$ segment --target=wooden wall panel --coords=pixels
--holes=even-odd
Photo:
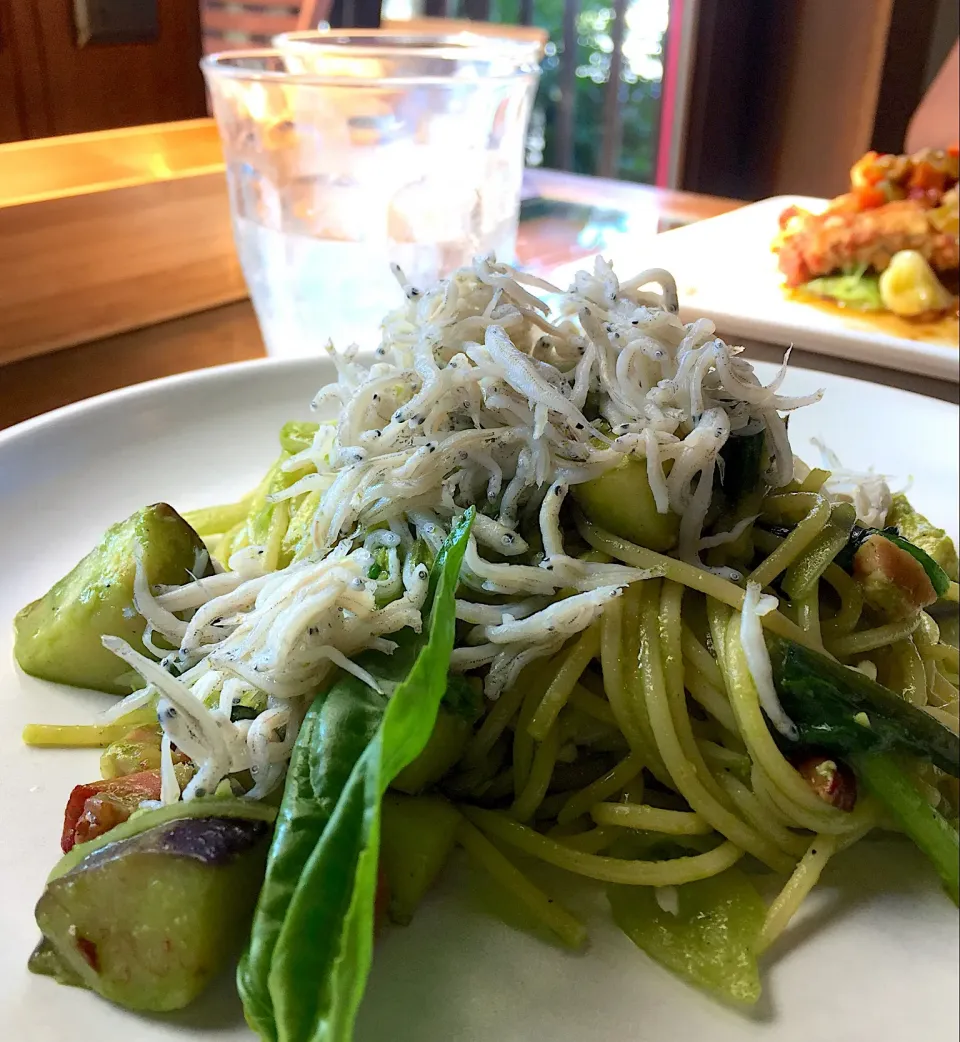
[[[16,54],[14,47],[14,39],[12,13],[9,0],[0,0],[0,143],[19,140],[25,135],[22,117],[22,103],[17,76]]]
[[[159,0],[159,38],[152,43],[93,43],[78,48],[72,0],[0,0],[13,7],[19,42],[31,17],[34,21],[39,61],[23,57],[19,70],[31,125],[26,128],[29,135],[77,133],[108,128],[196,118],[206,114],[204,85],[198,66],[201,52],[198,0]],[[37,113],[42,105],[46,110],[45,126],[38,126]]]
[[[836,195],[847,188],[849,167],[870,145],[891,18],[892,0],[698,0],[699,14],[681,187],[689,190],[749,199],[779,194]]]
[[[47,136],[52,133],[47,98],[47,87],[43,71],[43,53],[40,45],[38,5],[30,0],[0,0],[4,4],[11,35],[9,42],[15,70],[17,99],[20,107],[20,118],[23,136],[27,138]]]
[[[777,128],[780,142],[771,194],[805,194],[830,197],[848,189],[850,166],[870,147],[894,0],[801,0],[795,29],[793,57]]]

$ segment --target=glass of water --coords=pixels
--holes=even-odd
[[[536,45],[466,34],[444,37],[357,31],[299,34],[276,38],[276,49],[233,52],[205,57],[203,66],[223,144],[236,246],[269,354],[290,357],[319,353],[329,337],[341,350],[353,342],[370,351],[379,343],[381,318],[404,300],[390,265],[398,265],[410,284],[427,285],[481,253],[512,261],[516,238],[526,130],[539,71]]]

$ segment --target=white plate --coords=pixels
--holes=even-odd
[[[603,256],[613,260],[618,271],[631,273],[650,267],[666,267],[677,280],[683,320],[710,317],[722,335],[750,338],[953,381],[960,379],[960,353],[956,344],[928,343],[891,334],[872,324],[869,318],[841,314],[787,298],[771,245],[777,231],[779,214],[791,204],[817,211],[826,206],[826,200],[795,196],[781,196],[768,199],[644,240],[642,249],[617,243]],[[585,262],[581,260],[549,272],[546,277],[564,289]]]
[[[458,861],[407,929],[390,929],[377,945],[374,970],[358,1026],[357,1042],[588,1042],[710,1038],[712,1042],[809,1042],[813,1038],[855,1042],[946,1042],[957,1037],[958,918],[921,857],[905,842],[878,840],[865,843],[837,859],[786,939],[765,962],[765,1000],[750,1016],[722,1007],[653,964],[610,924],[599,891],[567,882],[562,892],[591,921],[591,950],[575,957],[500,923],[485,910],[489,886]],[[0,848],[0,1019],[11,1042],[157,1042],[162,1039],[249,1039],[228,981],[189,1012],[162,1018],[139,1017],[113,1008],[92,995],[28,974],[24,963],[37,937],[31,910],[58,851],[63,806],[72,784],[97,776],[97,756],[91,751],[46,751],[23,748],[18,735],[28,721],[82,722],[111,699],[36,681],[17,672],[11,660],[11,619],[18,608],[40,594],[95,543],[107,525],[146,503],[165,499],[184,510],[238,496],[256,480],[276,452],[276,433],[283,420],[305,416],[312,391],[333,375],[325,361],[255,362],[163,380],[80,403],[0,434],[0,804],[3,830]],[[901,479],[912,475],[915,505],[957,535],[957,407],[887,388],[796,370],[787,377],[787,393],[826,386],[826,402],[796,414],[790,425],[797,450],[806,453],[811,435],[825,438],[849,467],[877,466]]]

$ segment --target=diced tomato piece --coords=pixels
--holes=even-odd
[[[78,785],[74,787],[70,794],[65,808],[64,819],[61,841],[61,848],[65,853],[72,849],[75,842],[75,830],[87,799],[95,794],[97,782],[92,785]]]
[[[76,786],[72,791],[66,805],[61,840],[61,849],[66,853],[77,843],[85,842],[103,834],[129,818],[143,800],[155,800],[160,798],[161,783],[160,770],[149,770],[121,777]]]
[[[885,177],[887,166],[889,162],[885,154],[881,155],[875,151],[869,151],[858,160],[851,169],[851,186],[857,190],[867,186],[875,185]]]
[[[791,205],[783,210],[778,219],[780,229],[783,230],[787,227],[787,225],[794,217],[801,216],[805,211],[795,205]]]
[[[130,807],[127,800],[108,793],[97,793],[88,797],[74,829],[73,843],[83,843],[109,831],[127,819],[139,805],[139,798]]]
[[[847,813],[853,810],[857,800],[857,788],[856,777],[846,764],[824,755],[812,753],[794,761],[794,766],[814,792],[825,802]]]
[[[97,945],[88,939],[83,937],[77,937],[75,943],[76,948],[95,973],[99,973],[100,969],[99,956]]]
[[[946,182],[946,172],[936,169],[931,163],[919,163],[914,168],[910,176],[909,187],[912,196],[912,190],[919,189],[941,193],[944,189]]]
[[[838,196],[829,202],[826,212],[832,214],[853,213],[860,212],[863,208],[860,198],[859,192],[855,191]]]
[[[875,185],[859,188],[856,192],[858,203],[861,209],[871,209],[884,205],[888,200],[887,195],[881,187]]]
[[[947,151],[948,155],[956,158],[960,157],[960,143],[954,143],[948,147]]]

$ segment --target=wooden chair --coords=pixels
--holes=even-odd
[[[330,15],[335,0],[288,0],[284,3],[280,0],[200,0],[201,27],[204,53],[244,48],[269,46],[272,37],[280,33],[313,28]]]
[[[520,25],[489,23],[490,7],[488,0],[425,0],[426,16],[400,21],[380,20],[380,0],[285,0],[200,0],[201,20],[204,53],[253,47],[268,47],[273,36],[285,32],[314,29],[323,21],[334,27],[379,28],[419,35],[446,35],[466,32],[512,39],[537,45],[541,59],[549,36],[545,29],[531,25],[533,6],[531,0],[521,0],[519,11]],[[460,9],[468,18],[445,17],[446,12]],[[574,32],[573,21],[564,31]]]
[[[373,20],[375,9],[367,10],[363,4],[344,0],[306,0],[302,3],[281,3],[276,0],[200,0],[204,53],[250,47],[268,46],[272,37],[283,32],[313,29],[323,20],[335,25],[360,27]],[[508,38],[538,44],[542,55],[548,36],[547,31],[536,26],[499,24],[478,20],[437,17],[420,17],[401,21],[378,20],[380,28],[417,34],[436,35],[454,34],[465,31]]]

